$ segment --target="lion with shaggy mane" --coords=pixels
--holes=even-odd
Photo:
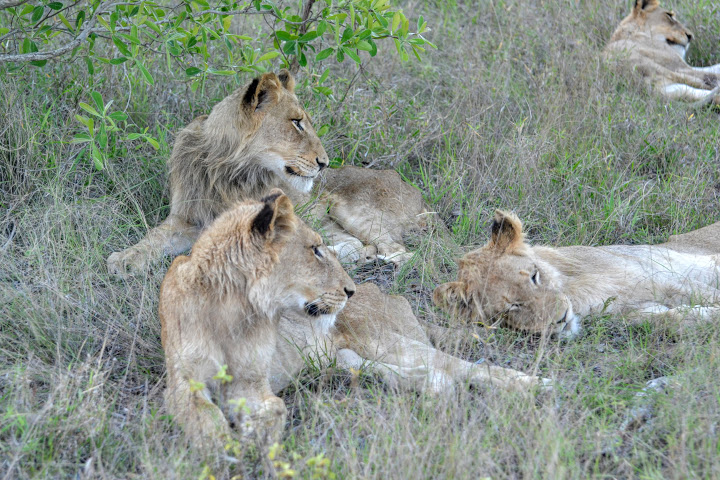
[[[328,366],[335,358],[339,367],[359,369],[365,367],[385,378],[392,385],[424,391],[448,393],[458,384],[497,385],[505,389],[524,390],[549,382],[511,369],[487,365],[476,365],[434,349],[405,298],[383,295],[375,285],[367,284],[356,287],[322,239],[296,216],[289,198],[277,189],[260,201],[242,203],[221,215],[197,240],[190,255],[175,258],[161,286],[159,309],[168,376],[166,394],[167,407],[190,436],[203,443],[225,437],[233,427],[245,435],[276,438],[284,426],[286,407],[276,393],[287,386],[305,365],[305,358],[309,356]],[[237,411],[232,402],[244,399],[247,415]]]
[[[137,244],[123,251],[111,254],[107,262],[110,273],[120,276],[136,273],[164,255],[175,255],[187,251],[210,222],[235,203],[247,199],[259,199],[273,188],[284,188],[296,205],[312,204],[311,190],[316,177],[329,165],[329,160],[308,116],[294,93],[295,83],[290,73],[284,70],[278,75],[270,73],[254,79],[247,87],[238,89],[214,107],[210,115],[198,117],[178,134],[169,161],[170,213],[166,220],[152,230]],[[316,190],[317,200],[311,213],[319,219],[333,249],[340,256],[352,261],[379,258],[400,264],[411,256],[403,244],[403,235],[425,226],[425,208],[420,192],[402,181],[399,175],[391,170],[377,171],[347,166],[339,169],[327,169],[324,183]]]
[[[650,86],[670,99],[679,99],[720,104],[720,64],[708,67],[692,67],[684,60],[693,34],[676,19],[674,12],[662,8],[657,0],[636,0],[632,11],[617,27],[604,51],[605,58],[613,61],[618,60],[637,70],[646,80]]]
[[[671,236],[668,242],[657,245],[615,245],[594,247],[578,246],[554,248],[526,244],[519,217],[511,213],[497,211],[491,229],[491,238],[486,245],[465,255],[460,261],[457,281],[438,286],[433,293],[434,304],[456,316],[488,325],[499,325],[527,332],[573,336],[579,332],[581,317],[602,312],[625,314],[641,318],[669,318],[684,322],[713,316],[720,313],[720,222],[685,234]]]

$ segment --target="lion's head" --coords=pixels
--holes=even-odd
[[[632,11],[620,24],[611,38],[611,42],[631,37],[646,37],[655,42],[666,44],[671,47],[684,59],[693,35],[686,27],[675,18],[674,12],[662,8],[657,0],[636,0]]]
[[[436,305],[451,314],[470,321],[478,321],[487,325],[501,325],[518,330],[535,333],[574,334],[577,328],[577,320],[570,301],[563,291],[563,286],[558,270],[536,255],[531,247],[525,242],[521,223],[517,216],[511,213],[497,211],[491,229],[491,239],[485,246],[469,253],[460,260],[457,281],[438,286],[433,293],[433,300]]]
[[[268,73],[254,79],[248,86],[238,89],[215,106],[209,116],[198,117],[178,134],[169,160],[171,200],[173,213],[195,225],[206,225],[236,202],[248,199],[257,199],[274,187],[284,186],[295,191],[306,193],[310,191],[317,176],[329,163],[328,157],[313,127],[311,120],[294,93],[295,81],[288,71],[284,70],[278,74]]]
[[[280,189],[275,189],[259,202],[245,202],[222,214],[198,240],[193,248],[189,270],[196,272],[198,281],[205,284],[209,292],[246,298],[243,302],[254,310],[272,318],[286,310],[317,319],[318,326],[325,330],[334,324],[337,313],[344,308],[347,300],[355,291],[354,284],[337,259],[323,243],[322,238],[295,215],[292,203]]]

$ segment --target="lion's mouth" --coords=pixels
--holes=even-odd
[[[307,314],[313,317],[318,317],[322,315],[329,315],[333,313],[333,309],[327,306],[320,306],[315,302],[307,302],[304,307]]]
[[[291,167],[287,166],[285,168],[286,173],[290,175],[302,178],[309,179],[314,179],[316,175],[303,175],[294,171]]]

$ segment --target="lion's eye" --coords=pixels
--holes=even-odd
[[[292,119],[292,121],[295,127],[300,131],[304,131],[304,129],[301,124],[301,120],[303,119]]]
[[[533,284],[538,285],[540,284],[540,275],[538,270],[536,270],[531,277],[531,280]]]
[[[319,258],[324,258],[324,256],[321,251],[319,247],[320,246],[313,246],[312,248],[315,255]]]

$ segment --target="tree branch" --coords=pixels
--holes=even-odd
[[[307,33],[308,19],[309,19],[312,7],[316,0],[306,0],[304,6],[302,14],[302,21],[298,33],[300,37],[306,33]],[[290,66],[290,71],[293,75],[297,74],[299,68],[299,64],[297,54],[293,59],[293,60]]]
[[[21,5],[27,2],[29,0],[0,0],[0,10],[9,8]]]

